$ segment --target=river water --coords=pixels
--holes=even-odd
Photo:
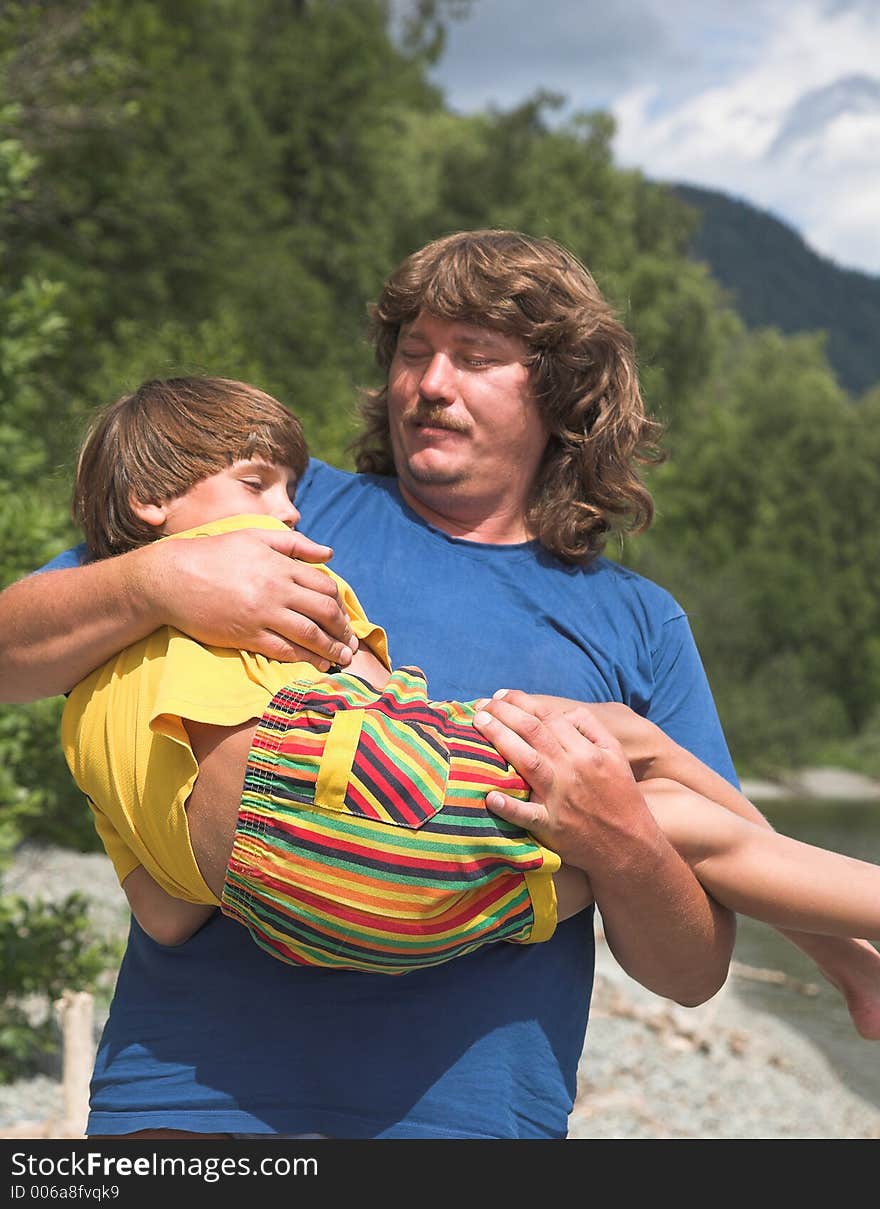
[[[775,1015],[811,1039],[846,1085],[880,1109],[880,1042],[868,1043],[856,1034],[840,996],[824,980],[807,957],[768,926],[741,917],[734,959],[745,966],[784,972],[791,980],[785,983],[766,982],[744,977],[734,977],[735,991],[752,1006]],[[759,802],[761,810],[779,831],[804,841],[880,864],[880,802],[785,801]]]

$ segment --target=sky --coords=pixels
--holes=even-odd
[[[845,267],[880,275],[880,0],[470,0],[468,15],[449,24],[445,52],[433,72],[450,108],[463,114],[488,108],[509,109],[545,88],[566,98],[562,115],[602,108],[616,119],[615,160],[621,166],[641,169],[650,179],[688,183],[722,191],[772,213],[796,229],[815,251]]]

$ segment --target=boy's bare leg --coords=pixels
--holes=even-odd
[[[705,888],[728,909],[791,931],[843,937],[880,937],[880,866],[820,848],[747,821],[674,782],[653,779],[640,785],[649,807],[668,838],[692,868]]]
[[[563,864],[553,877],[557,903],[557,920],[561,922],[584,909],[595,901],[589,880],[585,872],[572,866]]]
[[[843,995],[858,1033],[867,1039],[880,1039],[880,953],[868,939],[853,939],[854,935],[880,937],[880,866],[809,845],[735,816],[672,782],[648,781],[641,784],[647,801],[668,837],[690,863],[703,884],[720,902],[732,909],[770,923],[814,961],[823,974]]]
[[[771,824],[739,791],[683,749],[669,741],[660,730],[618,704],[584,705],[505,689],[502,698],[480,703],[495,718],[521,736],[536,719],[546,724],[561,710],[589,743],[594,740],[607,744],[609,731],[622,746],[640,781],[646,776],[668,777],[685,784],[723,808],[774,834]],[[782,935],[812,959],[822,974],[842,994],[858,1034],[867,1039],[880,1041],[880,953],[869,941],[840,935],[821,935],[776,925]],[[497,813],[534,831],[535,804],[506,799]],[[552,841],[544,837],[544,842],[554,848]],[[552,828],[553,820],[542,820]]]

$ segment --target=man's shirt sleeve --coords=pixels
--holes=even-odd
[[[739,783],[723,732],[707,677],[687,617],[682,613],[663,622],[661,640],[653,655],[654,690],[648,711],[649,718],[672,738],[737,787]]]
[[[88,559],[85,543],[81,543],[76,546],[68,549],[60,553],[47,563],[36,569],[36,573],[53,570],[74,568],[84,564]]]

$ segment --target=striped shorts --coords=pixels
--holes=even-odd
[[[561,861],[526,832],[489,812],[484,795],[496,788],[523,799],[529,795],[525,782],[472,726],[473,704],[428,701],[425,675],[416,667],[396,670],[381,693],[353,674],[341,672],[310,682],[294,682],[276,693],[262,717],[249,754],[237,826],[222,897],[223,912],[246,926],[260,947],[288,963],[392,974],[435,965],[465,954],[490,941],[538,942],[550,938],[556,925],[556,901],[552,878]]]

